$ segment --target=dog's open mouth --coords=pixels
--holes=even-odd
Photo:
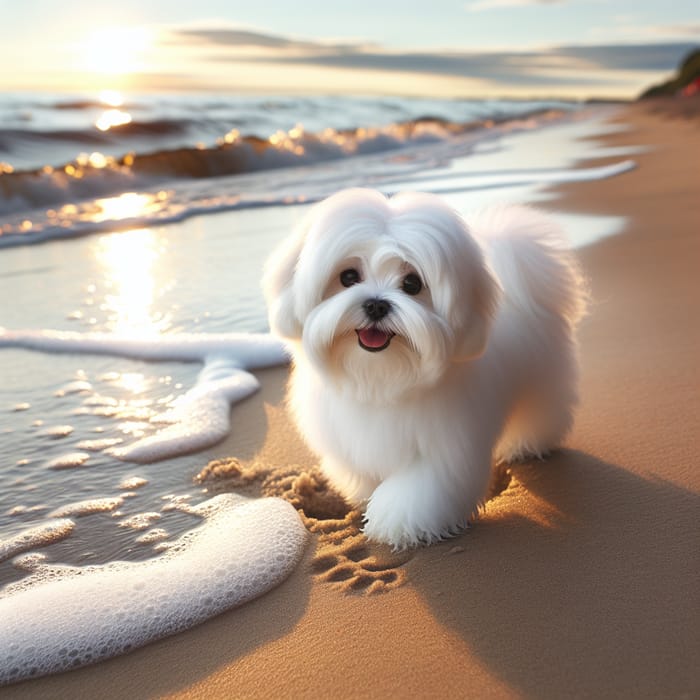
[[[378,352],[387,348],[395,334],[391,332],[386,332],[377,327],[371,326],[366,328],[356,330],[360,347],[371,352]]]

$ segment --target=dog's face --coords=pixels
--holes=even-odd
[[[468,360],[482,353],[487,341],[489,322],[498,299],[498,287],[484,262],[483,254],[460,217],[433,194],[405,194],[389,199],[372,190],[353,189],[340,192],[313,208],[301,228],[276,251],[267,264],[264,283],[272,331],[292,341],[298,341],[307,359],[324,375],[360,397],[371,400],[397,400],[407,391],[435,384],[452,362]]]

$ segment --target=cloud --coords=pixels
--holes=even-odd
[[[684,36],[700,38],[700,23],[689,23],[685,25],[665,25],[654,28],[665,35],[672,34],[678,36]]]
[[[210,63],[293,68],[299,67],[343,70],[366,76],[384,74],[408,77],[416,74],[427,78],[474,80],[506,91],[510,87],[546,91],[547,87],[572,87],[596,84],[614,87],[636,79],[647,82],[651,74],[672,71],[695,45],[686,40],[681,42],[611,44],[562,46],[536,50],[508,51],[397,51],[362,42],[326,42],[288,37],[245,28],[227,27],[201,27],[183,29],[171,33],[171,40],[182,46],[195,47],[201,59]],[[532,0],[478,0],[492,2],[532,2]]]
[[[466,5],[466,9],[472,12],[487,11],[505,8],[524,7],[558,4],[564,0],[477,0]]]
[[[603,69],[639,71],[666,71],[676,68],[685,55],[697,47],[693,43],[662,43],[619,45],[610,45],[567,47],[560,50],[568,56],[588,61]]]
[[[659,25],[655,25],[644,27],[633,27],[623,28],[625,31],[636,32],[640,35],[656,37],[664,37],[693,38],[700,43],[700,23],[687,23],[689,24]]]
[[[314,46],[313,42],[303,41],[298,41],[285,37],[248,30],[231,28],[203,28],[179,30],[173,33],[186,40],[216,45],[243,47],[288,48],[309,48]]]
[[[360,48],[346,45],[340,48],[313,46],[313,51],[287,54],[255,54],[245,59],[254,63],[279,63],[341,69],[428,74],[438,76],[478,78],[501,84],[525,84],[535,86],[563,81],[575,84],[590,82],[587,72],[624,71],[669,71],[675,68],[686,54],[695,47],[690,43],[665,43],[657,44],[566,46],[537,51],[507,52],[393,52]],[[218,61],[239,61],[240,55],[217,54],[211,57]]]
[[[250,29],[231,27],[221,27],[203,28],[170,30],[171,43],[186,43],[205,44],[230,48],[297,50],[312,52],[321,51],[355,51],[371,44],[344,42],[346,43],[324,42],[297,39]]]
[[[364,52],[328,53],[281,58],[257,56],[250,59],[255,63],[281,62],[285,64],[308,65],[327,68],[423,74],[436,76],[477,78],[495,83],[540,85],[559,82],[557,77],[538,75],[538,68],[552,68],[552,56],[546,55],[540,57],[525,53],[443,54],[422,52],[398,53],[362,51]],[[587,83],[589,78],[579,72],[579,75],[568,75],[564,81]],[[570,69],[586,67],[576,58],[564,59]],[[219,56],[224,60],[228,58]]]

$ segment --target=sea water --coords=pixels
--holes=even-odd
[[[549,198],[547,184],[621,175],[634,165],[623,151],[609,167],[571,168],[594,148],[577,140],[603,131],[602,113],[584,115],[572,104],[342,100],[219,101],[136,98],[118,107],[130,117],[121,130],[95,126],[107,105],[95,100],[24,96],[0,102],[0,248],[0,479],[0,683],[94,661],[176,631],[264,592],[287,576],[301,556],[305,535],[295,511],[274,499],[246,503],[234,497],[214,501],[192,478],[217,452],[217,444],[237,427],[229,407],[258,389],[256,369],[286,362],[285,348],[269,336],[260,286],[261,269],[268,253],[296,225],[312,203],[345,186],[372,186],[389,194],[408,188],[439,193],[462,213],[497,201],[536,202]],[[620,229],[620,219],[559,216],[577,246]],[[156,582],[164,576],[181,580],[167,601]],[[103,634],[84,635],[84,619],[103,619]],[[199,606],[187,583],[193,581],[209,604]],[[260,576],[246,578],[244,571],[254,561]],[[132,621],[114,634],[125,614]],[[143,594],[128,594],[137,581]],[[100,600],[105,585],[115,594]],[[156,621],[143,610],[158,610]],[[186,164],[198,153],[195,169]]]

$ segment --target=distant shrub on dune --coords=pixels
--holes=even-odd
[[[640,99],[665,96],[671,96],[680,94],[685,95],[692,95],[700,93],[700,49],[693,51],[687,55],[679,67],[675,77],[663,83],[656,85],[650,87],[640,95]]]

